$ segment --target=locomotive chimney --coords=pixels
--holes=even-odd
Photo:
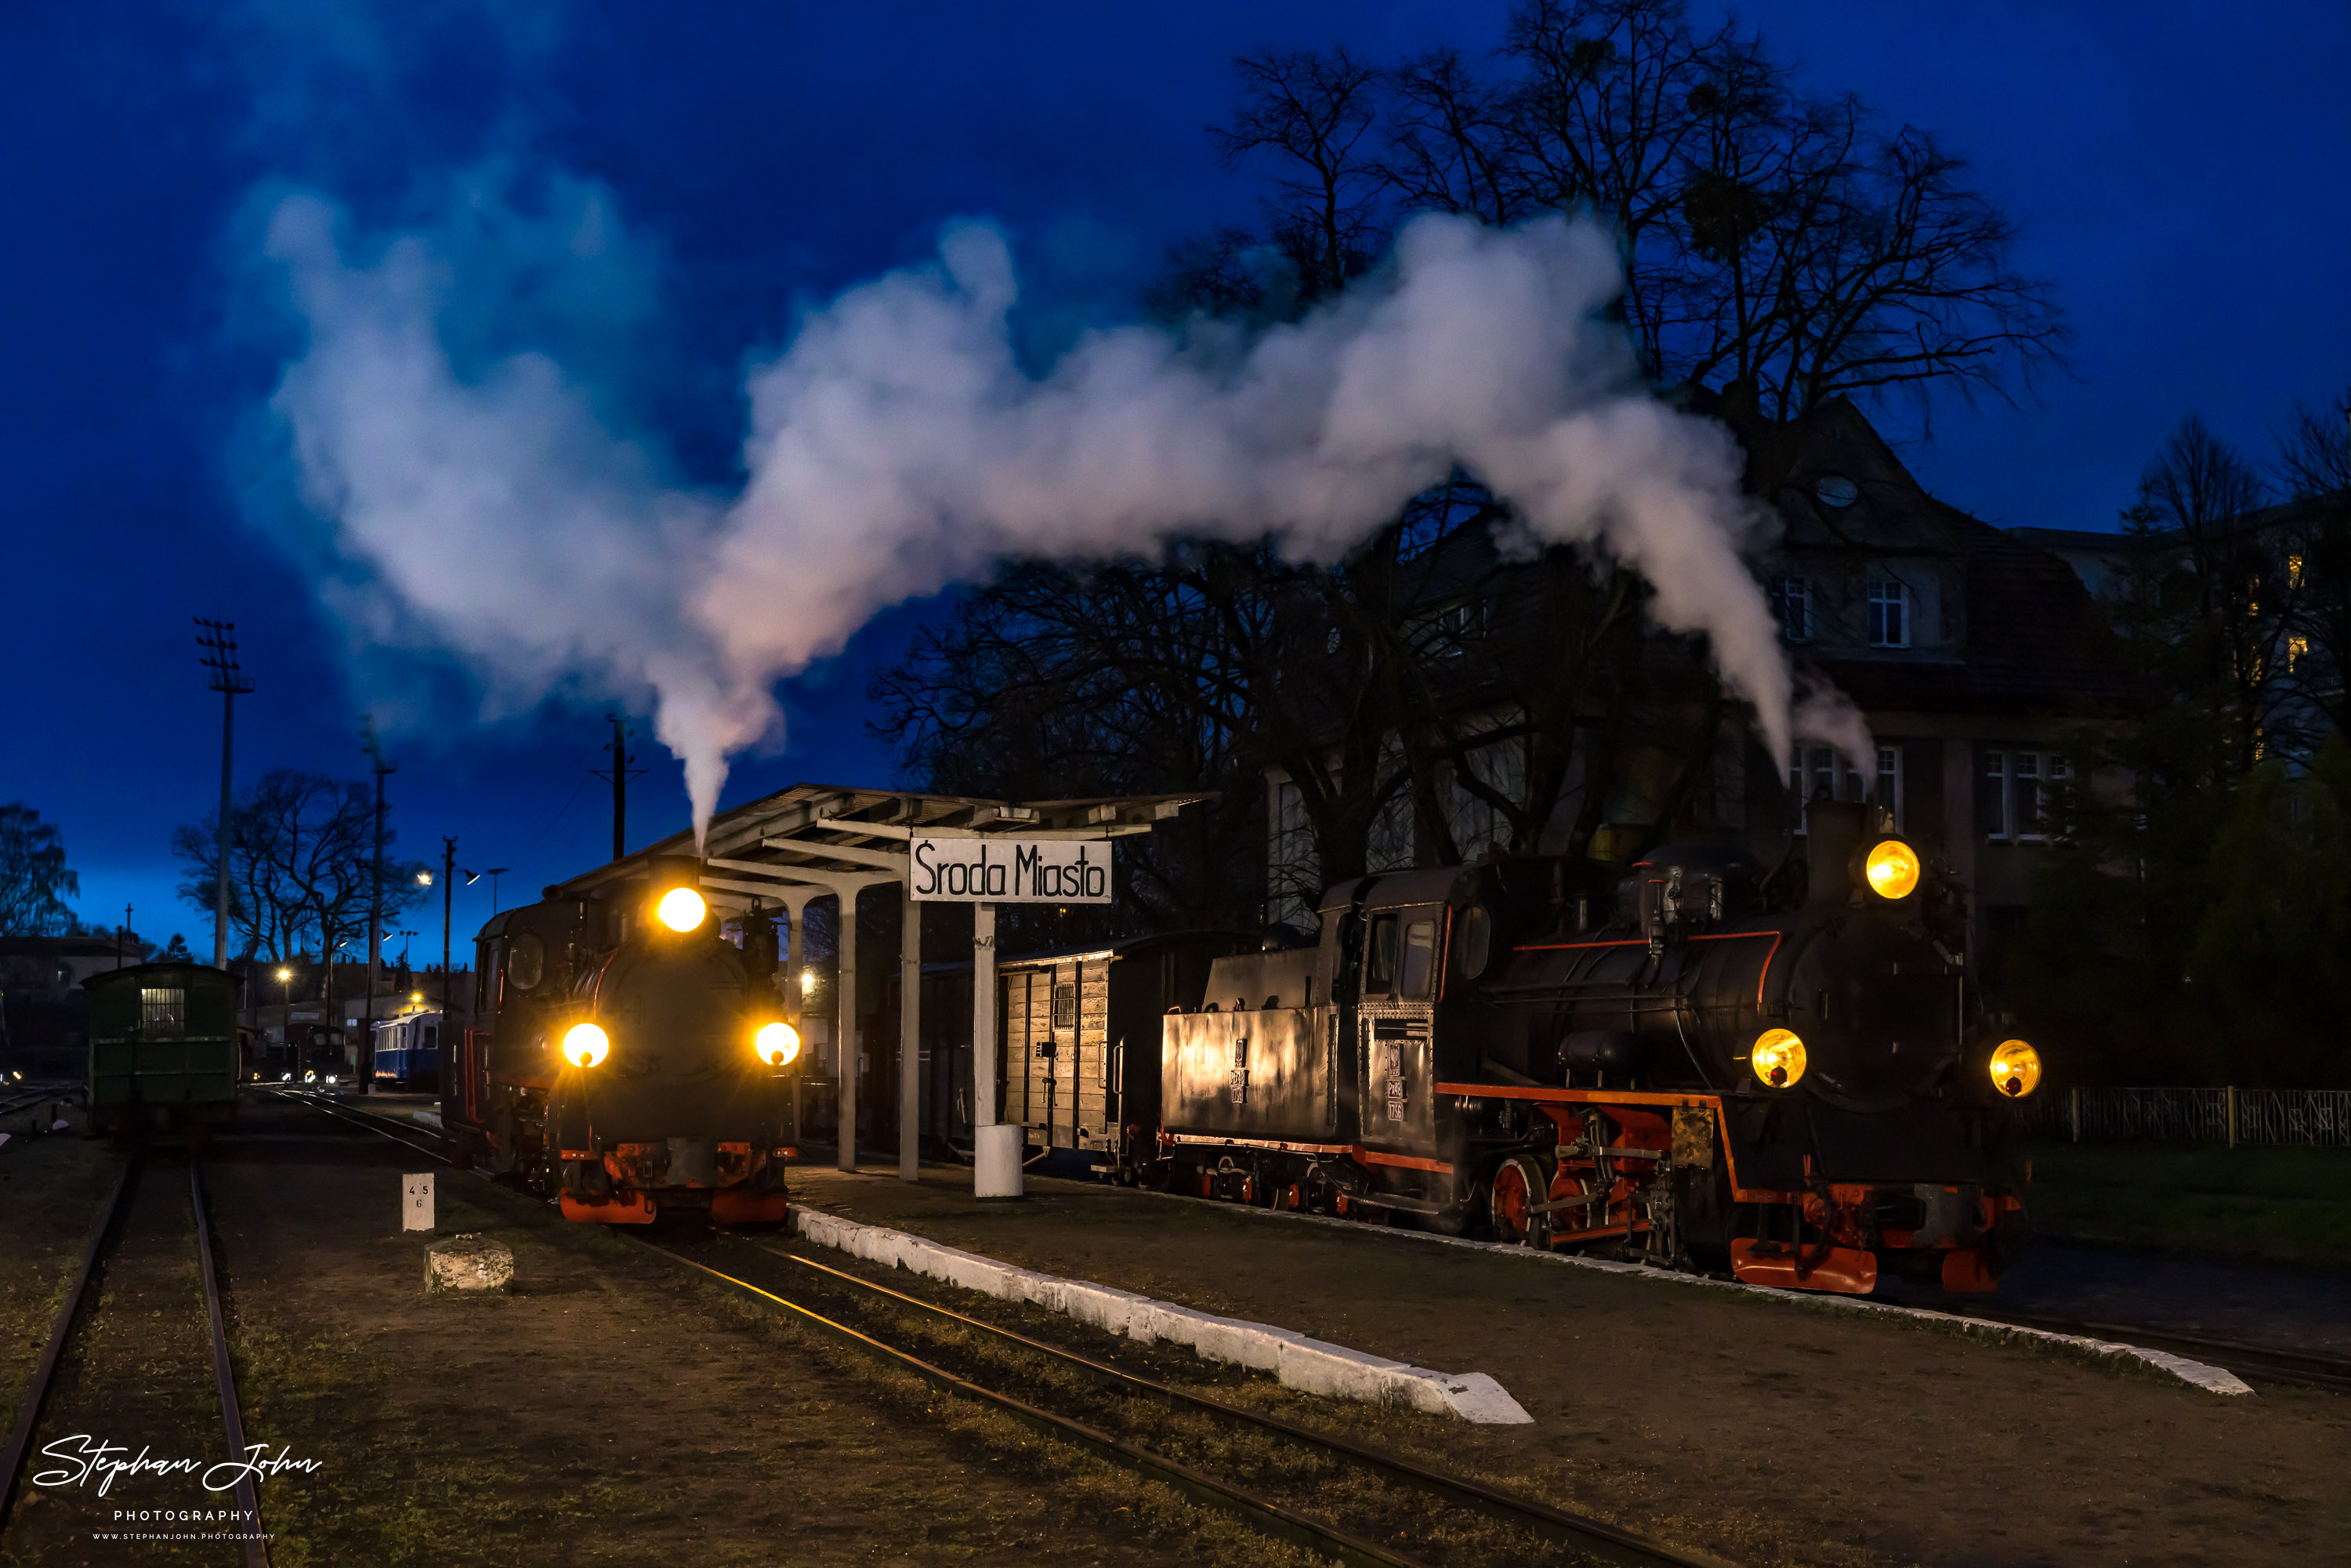
[[[1850,871],[1853,857],[1864,842],[1875,809],[1864,802],[1815,800],[1810,803],[1806,816],[1807,904],[1814,906],[1846,903],[1855,890]]]

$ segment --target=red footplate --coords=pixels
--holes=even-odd
[[[785,1194],[758,1194],[737,1186],[717,1190],[712,1196],[711,1217],[713,1224],[730,1226],[782,1222],[788,1212],[788,1199]]]
[[[568,1193],[561,1195],[560,1209],[566,1218],[574,1221],[615,1224],[648,1224],[655,1218],[655,1207],[648,1195],[633,1191],[621,1191],[601,1201],[583,1199]]]
[[[1756,1242],[1743,1238],[1731,1240],[1730,1254],[1734,1276],[1742,1282],[1782,1288],[1866,1295],[1874,1289],[1877,1276],[1876,1258],[1871,1251],[1834,1247],[1811,1263],[1820,1250],[1814,1247],[1797,1250],[1782,1242]]]

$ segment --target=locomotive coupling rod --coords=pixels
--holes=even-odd
[[[135,1155],[123,1168],[90,1234],[75,1275],[20,1403],[5,1454],[0,1456],[0,1528],[5,1528],[16,1496],[17,1482],[36,1424],[97,1264],[124,1206],[124,1199],[140,1160]]]
[[[631,1237],[636,1244],[780,1307],[828,1335],[898,1365],[941,1388],[998,1409],[1045,1436],[1071,1442],[1113,1464],[1164,1482],[1200,1505],[1236,1514],[1270,1534],[1314,1552],[1334,1556],[1353,1568],[1429,1568],[1422,1560],[1397,1553],[1360,1537],[1316,1522],[1280,1505],[1126,1442],[1108,1433],[1046,1411],[970,1381],[757,1286],[651,1242]]]

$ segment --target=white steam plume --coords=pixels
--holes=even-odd
[[[1187,335],[1140,325],[1087,336],[1040,376],[1023,370],[1012,340],[1015,272],[1001,234],[977,223],[949,228],[937,263],[856,286],[806,319],[787,349],[749,375],[748,483],[731,506],[664,484],[643,447],[614,436],[550,360],[526,353],[467,379],[455,370],[435,328],[442,285],[423,241],[396,243],[372,267],[345,261],[323,203],[295,197],[277,209],[268,250],[289,269],[311,341],[277,392],[307,505],[335,523],[350,598],[465,660],[492,689],[539,695],[568,684],[654,702],[659,736],[684,760],[698,836],[714,810],[731,756],[776,731],[775,682],[836,651],[880,609],[984,575],[999,557],[1146,555],[1172,536],[1273,537],[1293,559],[1334,559],[1458,465],[1511,503],[1532,540],[1590,545],[1636,569],[1656,589],[1651,613],[1669,631],[1706,633],[1723,682],[1749,703],[1775,757],[1799,730],[1856,751],[1866,738],[1849,706],[1813,697],[1796,706],[1773,620],[1741,557],[1764,518],[1738,493],[1739,453],[1720,426],[1670,411],[1642,390],[1619,332],[1599,315],[1622,285],[1614,246],[1595,225],[1555,218],[1501,231],[1440,215],[1414,221],[1384,268],[1297,323],[1248,335],[1205,324]]]

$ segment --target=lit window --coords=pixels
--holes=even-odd
[[[2287,583],[2289,588],[2298,589],[2304,586],[2304,558],[2298,554],[2291,554],[2287,559]]]
[[[1795,576],[1782,576],[1771,579],[1768,586],[1768,599],[1784,641],[1795,643],[1808,643],[1813,636],[1812,587],[1808,580]]]
[[[1870,647],[1906,648],[1911,644],[1907,586],[1890,579],[1872,579],[1867,581],[1867,630]]]
[[[183,1037],[185,1030],[185,994],[183,989],[147,988],[141,990],[141,1033],[148,1039],[174,1039]]]
[[[2286,650],[2289,671],[2297,668],[2301,658],[2307,653],[2307,640],[2305,636],[2296,635],[2288,638]]]

